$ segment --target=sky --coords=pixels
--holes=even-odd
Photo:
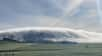
[[[19,27],[64,27],[73,28],[89,30],[96,31],[100,31],[101,29],[100,20],[98,15],[97,10],[96,0],[0,0],[0,29],[5,29]]]

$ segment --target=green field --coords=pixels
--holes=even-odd
[[[13,42],[1,41],[0,44],[0,56],[102,56],[102,44],[69,44],[71,45],[65,44],[33,44],[33,45],[29,43],[19,43]]]

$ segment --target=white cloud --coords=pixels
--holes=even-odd
[[[2,22],[2,20],[4,20],[6,23],[6,24],[3,24],[5,23],[1,24],[2,28],[4,28],[13,27],[12,25],[16,25],[14,27],[18,27],[29,26],[48,26],[53,27],[58,26],[62,27],[69,26],[67,27],[71,26],[73,28],[77,26],[77,28],[83,27],[84,29],[84,27],[88,28],[86,27],[88,24],[88,27],[93,27],[90,25],[94,25],[95,23],[95,21],[98,22],[97,17],[96,4],[96,0],[29,0],[31,1],[27,0],[25,0],[19,1],[21,0],[11,1],[11,0],[6,3],[5,1],[4,1],[0,3],[1,8],[0,11],[1,12],[0,15],[3,19],[2,19],[0,19],[0,22]],[[78,22],[78,23],[76,22],[77,20]],[[7,24],[7,23],[11,23],[9,24]],[[97,26],[98,23],[97,23],[96,23]],[[80,7],[81,5],[81,9]],[[78,16],[75,16],[76,15]],[[71,17],[73,18],[70,18]]]
[[[76,10],[77,10],[77,9],[81,4],[82,2],[83,4],[83,0],[69,0],[69,3],[65,4],[67,5],[64,9],[63,7],[64,11],[64,16],[67,16],[72,14],[70,12],[74,13],[71,11]]]
[[[65,21],[66,20],[55,17],[45,16],[33,16],[35,17],[31,16],[20,16],[22,17],[18,17],[15,23],[15,25],[22,26],[43,26],[47,27],[45,26],[49,27],[47,26],[52,27],[63,27],[67,25],[65,25]]]
[[[15,26],[10,24],[4,23],[0,23],[0,30],[10,28],[15,27]]]

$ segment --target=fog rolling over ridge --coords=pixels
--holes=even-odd
[[[90,32],[83,30],[74,29],[66,28],[59,28],[55,27],[57,28],[47,27],[26,27],[24,28],[17,28],[13,29],[1,30],[0,33],[0,40],[4,40],[5,38],[18,41],[21,42],[56,42],[54,43],[59,42],[68,42],[83,43],[102,43],[102,33]]]

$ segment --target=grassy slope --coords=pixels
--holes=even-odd
[[[102,44],[85,44],[71,45],[67,45],[63,44],[65,45],[57,44],[38,44],[30,45],[23,43],[10,42],[6,41],[2,41],[1,43],[0,41],[0,55],[2,55],[6,54],[10,56],[12,56],[13,53],[14,55],[15,56],[102,56]]]

